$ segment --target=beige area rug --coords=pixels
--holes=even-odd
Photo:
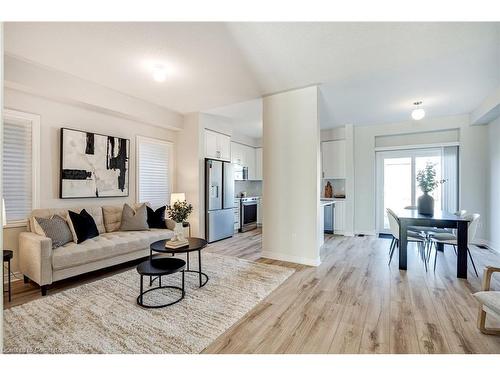
[[[293,269],[278,266],[262,264],[241,259],[208,253],[203,253],[203,270],[211,278],[204,287],[198,288],[198,274],[186,274],[186,297],[179,303],[162,309],[145,309],[138,306],[136,300],[139,290],[139,276],[134,269],[18,306],[4,311],[4,351],[8,353],[199,353],[281,284],[293,273]],[[146,302],[150,303],[154,299],[161,302],[177,298],[180,292],[162,290],[163,294],[158,294]],[[180,285],[180,274],[163,277],[162,284]],[[191,256],[192,265],[197,267],[197,256]]]

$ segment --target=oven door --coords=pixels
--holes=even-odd
[[[257,204],[256,200],[251,202],[241,202],[241,230],[243,231],[252,229],[257,227]]]

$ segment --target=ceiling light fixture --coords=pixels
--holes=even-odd
[[[160,64],[156,64],[153,68],[153,79],[158,82],[163,82],[166,80],[167,74],[167,70],[165,66]]]
[[[418,120],[416,121],[423,119],[425,116],[425,110],[419,106],[423,105],[422,104],[422,101],[417,101],[413,103],[415,107],[411,113],[411,117],[415,120]]]

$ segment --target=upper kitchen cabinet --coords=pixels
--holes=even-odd
[[[322,158],[323,178],[334,179],[342,179],[346,177],[346,140],[336,140],[330,141],[322,142]]]
[[[264,150],[260,147],[255,149],[255,179],[258,180],[263,180],[263,154],[262,150]]]
[[[245,155],[245,153],[243,147],[244,147],[241,143],[231,142],[231,162],[235,164],[244,165]]]
[[[244,146],[245,158],[246,165],[248,168],[248,179],[251,180],[255,180],[256,178],[256,161],[255,148],[248,146]]]
[[[209,158],[225,160],[231,160],[231,141],[229,136],[216,132],[209,130],[205,130],[205,157]]]

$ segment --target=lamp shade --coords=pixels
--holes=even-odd
[[[182,201],[180,202],[185,201],[185,193],[171,193],[170,202],[171,207],[173,205],[174,205],[175,202]]]

